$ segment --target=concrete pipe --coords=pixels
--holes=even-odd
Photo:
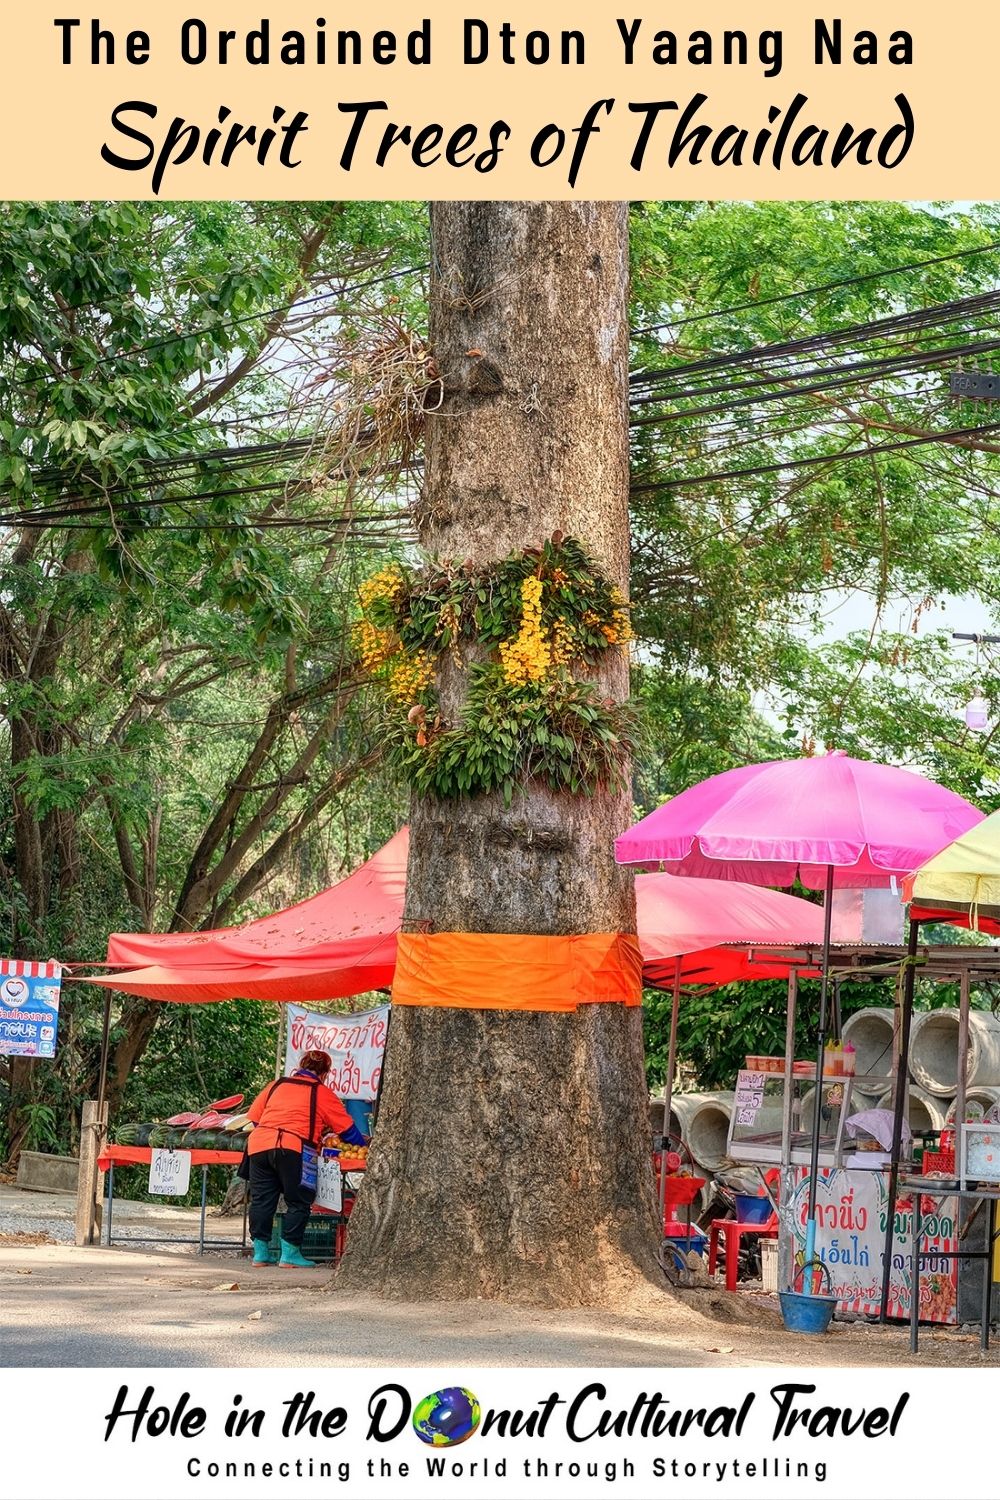
[[[707,1096],[700,1094],[682,1094],[674,1093],[671,1102],[669,1133],[681,1139],[690,1146],[688,1135],[691,1120],[702,1100]]]
[[[697,1100],[687,1120],[684,1138],[696,1163],[711,1173],[718,1170],[726,1163],[729,1129],[734,1097],[732,1093],[720,1093],[714,1095],[686,1096],[686,1101]]]
[[[913,1016],[910,1046],[910,1072],[915,1082],[930,1093],[941,1097],[953,1097],[957,1091],[959,1066],[958,1040],[959,1034],[959,1014],[954,1008],[917,1014]],[[1000,1022],[988,1013],[970,1011],[967,1080],[968,1088],[1000,1086]]]
[[[661,1137],[663,1133],[664,1098],[651,1097],[648,1102],[648,1121],[654,1151],[659,1150]]]
[[[855,1050],[855,1074],[888,1078],[892,1074],[893,1049],[894,1012],[892,1008],[880,1008],[870,1007],[858,1011],[845,1020],[842,1029],[842,1038],[844,1042],[850,1041]]]
[[[910,1084],[908,1091],[908,1117],[911,1133],[915,1136],[926,1131],[940,1130],[944,1127],[946,1106],[943,1100],[932,1096],[916,1085]],[[892,1090],[890,1087],[877,1102],[875,1107],[886,1110],[893,1109]]]
[[[968,1089],[966,1095],[967,1119],[969,1106],[975,1106],[973,1121],[980,1117],[979,1110],[984,1114],[989,1110],[1000,1104],[1000,1087],[987,1087],[981,1086]],[[955,1121],[955,1111],[957,1100],[953,1100],[948,1109],[946,1120],[947,1125],[953,1125]]]

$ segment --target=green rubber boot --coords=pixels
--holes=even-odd
[[[271,1253],[269,1240],[254,1238],[253,1243],[253,1266],[273,1265],[277,1263],[277,1257]]]
[[[279,1263],[280,1267],[315,1268],[315,1262],[304,1257],[300,1248],[292,1245],[282,1238],[281,1242],[281,1255]]]

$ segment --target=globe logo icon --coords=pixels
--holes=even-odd
[[[417,1436],[425,1443],[438,1447],[458,1445],[471,1437],[479,1427],[481,1416],[480,1404],[474,1394],[465,1388],[455,1386],[442,1389],[424,1397],[415,1408],[412,1424]]]

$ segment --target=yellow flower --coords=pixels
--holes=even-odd
[[[396,565],[391,565],[380,570],[361,583],[358,590],[358,596],[362,609],[367,611],[375,603],[383,600],[394,603],[404,589],[404,579],[401,569]]]
[[[537,683],[544,682],[550,673],[553,662],[551,645],[543,633],[541,615],[542,581],[533,575],[522,581],[521,590],[522,609],[520,630],[515,637],[500,643],[498,651],[505,678],[511,686],[524,686],[527,682]]]
[[[355,648],[363,669],[368,675],[377,672],[395,653],[399,645],[393,632],[374,625],[365,619],[354,624],[352,635]]]
[[[615,633],[615,641],[620,644],[626,644],[633,638],[627,608],[621,605],[613,611],[611,626]]]
[[[575,645],[575,636],[573,630],[564,617],[559,616],[553,627],[551,649],[553,666],[557,668],[563,668],[569,665],[573,658]]]
[[[421,650],[412,655],[400,654],[389,671],[387,685],[387,694],[395,701],[401,704],[412,703],[430,686],[434,677],[434,659],[428,652]]]

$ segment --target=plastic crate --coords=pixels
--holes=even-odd
[[[954,1176],[956,1160],[954,1151],[945,1151],[929,1152],[925,1151],[922,1158],[922,1171],[924,1175],[931,1173],[940,1173],[946,1176]]]
[[[762,1287],[765,1292],[778,1293],[778,1258],[779,1252],[777,1239],[761,1239],[759,1243],[761,1259]]]
[[[302,1247],[303,1256],[319,1263],[333,1263],[337,1257],[337,1227],[342,1221],[341,1216],[330,1214],[312,1214],[306,1226]],[[279,1214],[275,1219],[270,1245],[272,1253],[277,1254],[280,1249],[280,1242],[283,1225],[283,1216]]]

